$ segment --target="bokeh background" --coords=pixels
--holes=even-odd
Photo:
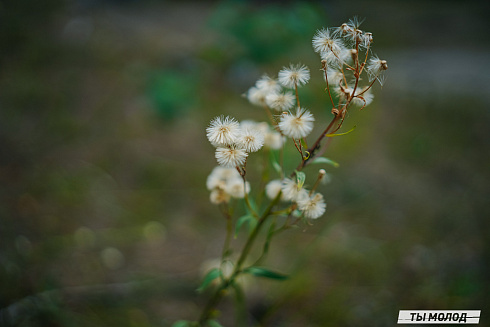
[[[311,83],[301,90],[302,104],[314,111],[318,125],[329,120],[329,102],[323,91],[318,59],[311,47],[313,32],[324,26],[337,26],[355,15],[365,18],[362,27],[374,34],[376,54],[388,61],[389,69],[384,87],[375,89],[375,102],[360,112],[351,112],[344,129],[357,125],[355,132],[334,139],[326,155],[341,164],[339,168],[326,167],[333,180],[321,188],[328,204],[327,213],[312,225],[283,233],[274,240],[268,261],[269,267],[292,275],[288,282],[254,281],[247,289],[248,323],[259,326],[395,326],[399,309],[482,309],[481,326],[489,326],[490,278],[490,128],[489,7],[485,2],[469,1],[174,1],[21,0],[0,2],[0,326],[168,326],[180,319],[196,319],[208,295],[195,293],[202,275],[202,263],[220,256],[225,224],[217,208],[210,203],[204,180],[215,165],[213,150],[205,138],[205,128],[212,117],[222,113],[242,119],[266,120],[263,112],[252,106],[241,96],[264,72],[274,76],[285,64],[301,62],[311,67]],[[220,322],[225,326],[234,326],[233,301],[222,302]],[[240,238],[232,243],[239,249]]]

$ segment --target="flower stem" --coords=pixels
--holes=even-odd
[[[249,236],[236,264],[232,275],[228,279],[224,279],[218,287],[213,295],[205,307],[198,321],[199,326],[203,326],[210,319],[215,308],[219,303],[225,294],[229,286],[233,284],[236,279],[242,272],[242,266],[247,258],[258,235],[262,227],[272,211],[272,209],[279,200],[282,192],[279,192],[275,199],[271,201],[269,205],[261,216],[255,228]]]

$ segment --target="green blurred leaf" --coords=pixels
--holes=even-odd
[[[189,327],[191,326],[189,321],[181,320],[180,320],[176,322],[170,327]]]
[[[243,271],[243,272],[251,274],[255,276],[261,277],[278,280],[285,280],[289,278],[290,277],[281,273],[275,272],[265,268],[252,266],[247,268]]]
[[[281,174],[282,170],[281,166],[280,165],[277,161],[273,161],[272,164],[273,167],[277,173]]]
[[[172,119],[180,115],[187,110],[195,105],[196,101],[195,95],[197,91],[197,86],[195,73],[170,70],[153,71],[148,78],[147,89],[147,94],[153,107],[162,118],[167,119]]]
[[[338,163],[330,159],[323,157],[318,157],[314,159],[313,158],[312,164],[318,164],[325,163],[333,166],[337,168],[339,165]]]
[[[209,320],[207,323],[208,326],[211,327],[223,327],[218,321],[214,320]]]
[[[207,273],[203,280],[203,281],[197,291],[200,292],[204,291],[211,283],[214,280],[222,275],[221,270],[218,268],[213,268]]]
[[[280,164],[278,162],[274,153],[274,151],[270,151],[270,160],[271,164],[276,172],[279,174],[283,173],[282,172],[282,168]]]
[[[237,236],[238,232],[242,226],[242,225],[247,224],[249,228],[249,232],[255,228],[257,221],[253,215],[249,214],[248,214],[239,218],[237,221],[235,229],[235,237]]]
[[[253,198],[248,197],[248,200],[251,207],[254,212],[258,212],[257,204],[256,203]],[[245,208],[246,210],[248,215],[252,215],[252,217],[254,213],[250,211],[250,209],[245,204]]]
[[[298,185],[298,189],[301,189],[303,186],[305,182],[306,176],[304,172],[296,171],[295,170],[296,175],[297,185]]]

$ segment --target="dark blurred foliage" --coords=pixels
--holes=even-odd
[[[328,202],[327,214],[307,228],[296,229],[279,236],[271,248],[268,265],[293,276],[288,282],[254,281],[247,291],[249,320],[269,326],[393,326],[400,309],[482,309],[484,314],[490,300],[489,191],[490,134],[488,46],[483,33],[488,27],[488,3],[448,1],[303,2],[255,1],[192,2],[148,1],[0,1],[0,326],[167,326],[179,319],[195,319],[207,296],[196,294],[202,261],[219,257],[225,226],[216,207],[210,205],[204,179],[214,166],[213,149],[205,139],[204,130],[211,117],[222,113],[242,119],[266,120],[264,114],[240,96],[265,72],[272,76],[283,66],[301,61],[311,67],[311,84],[301,90],[302,102],[314,112],[318,125],[328,121],[330,113],[316,55],[311,51],[311,38],[317,28],[339,24],[356,14],[367,19],[362,26],[374,33],[376,53],[388,60],[390,69],[385,87],[376,89],[374,103],[360,112],[351,112],[344,129],[358,126],[354,132],[334,139],[326,155],[340,163],[340,168],[327,168],[333,180],[321,190]],[[226,326],[234,325],[231,300],[223,302],[221,322]],[[285,162],[291,168],[296,165],[295,157]],[[310,167],[306,173],[312,175],[318,167]]]
[[[210,27],[220,32],[219,39],[208,55],[209,59],[223,64],[234,65],[241,60],[246,59],[256,64],[273,62],[285,55],[291,55],[297,52],[299,46],[309,45],[311,36],[319,26],[326,23],[325,17],[322,17],[319,6],[300,2],[287,5],[281,4],[259,3],[252,5],[244,1],[230,1],[220,3],[209,20]]]

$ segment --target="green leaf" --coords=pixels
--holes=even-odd
[[[282,169],[278,162],[274,161],[275,162],[272,162],[273,167],[278,174],[281,174],[282,170]]]
[[[254,216],[250,214],[248,214],[239,218],[237,221],[235,229],[235,237],[237,236],[238,232],[242,226],[242,225],[247,224],[249,228],[249,232],[250,231],[256,226],[257,222]]]
[[[200,292],[204,291],[211,283],[214,280],[222,275],[221,270],[218,268],[213,268],[207,273],[203,279],[203,281],[197,291]]]
[[[278,280],[285,280],[289,278],[289,276],[260,267],[258,267],[253,266],[246,268],[243,272],[252,274],[252,275],[256,276],[261,277]]]
[[[296,177],[298,188],[299,189],[301,189],[303,186],[305,182],[306,176],[304,172],[299,171],[295,171]]]
[[[276,158],[276,157],[272,151],[271,150],[270,157],[270,161],[275,171],[279,174],[283,173],[282,172],[282,168],[280,164],[278,162]]]
[[[345,135],[350,133],[358,126],[354,125],[354,127],[348,131],[343,133],[333,134],[325,134],[326,137],[333,137]]]
[[[188,327],[190,326],[190,322],[188,322],[190,321],[180,320],[176,322],[170,327]]]
[[[218,321],[214,320],[209,320],[207,323],[208,326],[211,327],[223,327]]]
[[[256,202],[252,198],[248,197],[248,201],[251,207],[254,212],[258,212],[258,210]],[[245,205],[245,210],[246,208],[247,213],[253,216],[253,214],[248,207],[248,206]]]
[[[318,164],[325,163],[334,166],[335,168],[339,167],[339,164],[336,162],[330,159],[323,157],[318,157],[314,159],[313,158],[312,164]]]

